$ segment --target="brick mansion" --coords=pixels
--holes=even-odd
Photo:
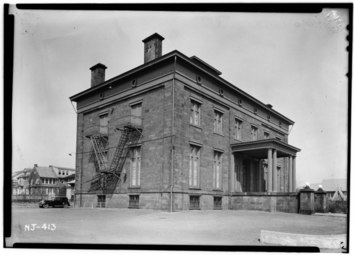
[[[144,48],[144,64],[105,81],[105,65],[99,63],[91,67],[91,87],[69,98],[77,105],[77,133],[75,203],[75,207],[99,206],[119,208],[141,208],[174,211],[196,209],[207,210],[220,209],[224,210],[241,209],[292,212],[298,212],[298,203],[296,189],[296,156],[300,149],[288,144],[289,127],[295,122],[273,109],[272,105],[263,103],[222,78],[221,72],[196,56],[189,57],[176,50],[166,54],[162,54],[163,37],[156,33],[143,40]]]

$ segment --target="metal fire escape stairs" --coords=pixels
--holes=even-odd
[[[123,176],[122,171],[127,157],[129,152],[129,145],[137,143],[140,139],[142,135],[141,130],[137,128],[130,125],[126,125],[121,129],[116,129],[121,131],[121,135],[111,162],[108,169],[108,162],[107,158],[104,153],[105,148],[104,147],[102,139],[102,136],[98,135],[89,137],[91,141],[93,150],[99,171],[99,172],[91,181],[91,186],[90,190],[101,190],[103,194],[108,195],[112,195],[118,184],[122,183],[122,178]]]

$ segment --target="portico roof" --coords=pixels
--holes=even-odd
[[[267,158],[268,154],[268,149],[273,149],[277,151],[277,157],[281,157],[296,156],[296,153],[301,151],[300,149],[274,138],[274,139],[257,140],[255,141],[237,143],[231,144],[231,149],[233,153],[237,153],[254,158],[262,159],[263,158]]]

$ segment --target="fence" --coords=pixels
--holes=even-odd
[[[84,203],[82,207],[87,208],[106,208],[107,203],[105,202],[84,202]]]

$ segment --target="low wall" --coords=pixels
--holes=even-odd
[[[51,196],[47,195],[12,195],[12,201],[15,202],[38,202],[44,199],[50,199]]]
[[[272,192],[269,193],[265,192],[246,192],[244,193],[236,193],[232,194],[231,199],[230,209],[237,210],[257,210],[273,212],[277,212],[298,213],[298,197],[297,193],[293,192],[288,193]]]

